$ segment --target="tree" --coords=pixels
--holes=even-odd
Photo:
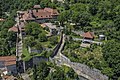
[[[78,22],[80,23],[80,26],[84,26],[82,27],[88,26],[90,21],[90,16],[92,16],[88,13],[81,13],[80,15],[79,13],[79,18]]]
[[[79,12],[72,12],[71,18],[72,22],[74,22],[77,26],[77,24],[79,20]]]
[[[98,10],[98,9],[97,5],[90,5],[89,10],[92,15],[96,15]]]
[[[64,70],[58,67],[56,67],[56,71],[52,72],[51,75],[51,79],[54,80],[66,80],[65,72],[63,71]],[[59,76],[59,77],[58,78],[58,76]]]
[[[30,46],[28,47],[33,47],[35,45],[34,40],[35,40],[33,36],[27,36],[24,40],[25,46],[27,47]]]
[[[43,8],[47,7],[51,4],[51,0],[43,0],[41,1],[40,2],[41,8]]]
[[[69,68],[69,72],[68,70],[67,74],[70,79],[75,79],[79,80],[78,76],[74,71],[73,69]]]
[[[71,17],[72,21],[73,22],[77,25],[84,27],[89,25],[90,21],[91,21],[90,18],[91,15],[90,14],[85,12],[81,13],[76,11],[75,13],[74,11]],[[76,30],[78,28],[77,26]]]
[[[40,42],[37,42],[37,44],[35,46],[36,49],[42,51],[43,49],[43,48]]]
[[[108,19],[110,11],[111,11],[112,5],[111,7],[111,2],[109,1],[100,1],[98,5],[99,7],[98,13],[100,14],[100,18],[105,20]]]
[[[66,35],[70,35],[73,29],[73,27],[74,26],[70,25],[70,23],[67,23],[65,27],[64,28],[64,32]]]
[[[43,33],[42,33],[38,35],[38,39],[40,42],[44,42],[47,41],[47,38],[45,34]]]
[[[5,33],[5,31],[1,31],[0,34],[1,34],[0,37],[1,37],[0,42],[0,47],[1,55],[10,55],[15,54],[15,49],[13,49],[17,46],[15,45],[16,43],[16,34],[13,32],[9,32]]]
[[[30,35],[36,37],[34,38],[38,38],[39,33],[42,33],[42,29],[38,23],[32,22],[30,23],[28,23],[25,27],[25,31],[27,35]]]
[[[47,65],[45,61],[41,61],[43,62],[40,62],[38,66],[34,66],[34,71],[33,76],[34,74],[34,80],[46,80],[44,79],[48,76],[50,69],[48,65]]]
[[[81,13],[86,12],[88,12],[90,10],[86,7],[88,7],[88,5],[81,3],[75,3],[77,4],[72,4],[74,5],[70,6],[70,10],[73,11]],[[78,6],[79,6],[79,7],[78,8]]]
[[[109,67],[107,67],[103,69],[102,72],[102,73],[108,75],[106,76],[112,77],[114,74],[113,69]]]
[[[98,11],[99,6],[98,8],[98,6],[99,0],[90,0],[89,10],[92,15],[96,15]]]
[[[120,61],[120,44],[118,42],[112,41],[108,41],[103,47],[103,51],[102,49],[103,53],[103,56],[105,60],[106,60],[109,65],[109,67],[113,69],[114,76],[113,74],[112,79],[116,79],[117,80],[119,76],[120,72],[119,73],[120,69],[120,63],[119,65]]]
[[[67,22],[70,17],[70,11],[68,10],[61,12],[59,16],[58,15],[58,19],[61,25],[63,26],[63,24],[66,20]]]
[[[56,36],[52,36],[54,37],[50,37],[49,40],[51,45],[54,45],[58,43],[58,37]]]

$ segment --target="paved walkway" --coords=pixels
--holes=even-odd
[[[76,31],[72,30],[72,32],[78,35],[81,35],[85,33],[82,31]]]
[[[78,38],[73,38],[74,41],[85,41],[96,44],[101,45],[103,43],[101,42],[90,40]]]

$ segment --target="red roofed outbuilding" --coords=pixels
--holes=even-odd
[[[18,32],[18,31],[17,27],[14,26],[10,28],[9,29],[8,31]]]
[[[94,33],[92,32],[87,32],[82,35],[84,38],[85,39],[94,39]]]

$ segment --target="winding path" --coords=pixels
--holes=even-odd
[[[60,44],[59,50],[58,48],[55,56],[54,54],[54,58],[53,56],[52,60],[55,61],[56,64],[60,66],[61,65],[65,65],[69,67],[73,68],[73,69],[78,75],[83,77],[89,80],[108,80],[108,77],[107,76],[102,74],[99,70],[95,69],[92,69],[85,65],[80,63],[72,62],[71,62],[69,58],[68,58],[62,54],[61,53],[62,50],[64,46],[65,40],[65,34],[61,35],[64,36],[60,38],[62,38],[61,46]]]

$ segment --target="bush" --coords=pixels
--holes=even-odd
[[[38,38],[40,42],[44,42],[47,41],[47,38],[45,34],[43,33],[42,33],[38,35]]]
[[[56,36],[52,36],[54,37],[50,37],[49,40],[51,45],[54,45],[58,43],[58,37]]]

